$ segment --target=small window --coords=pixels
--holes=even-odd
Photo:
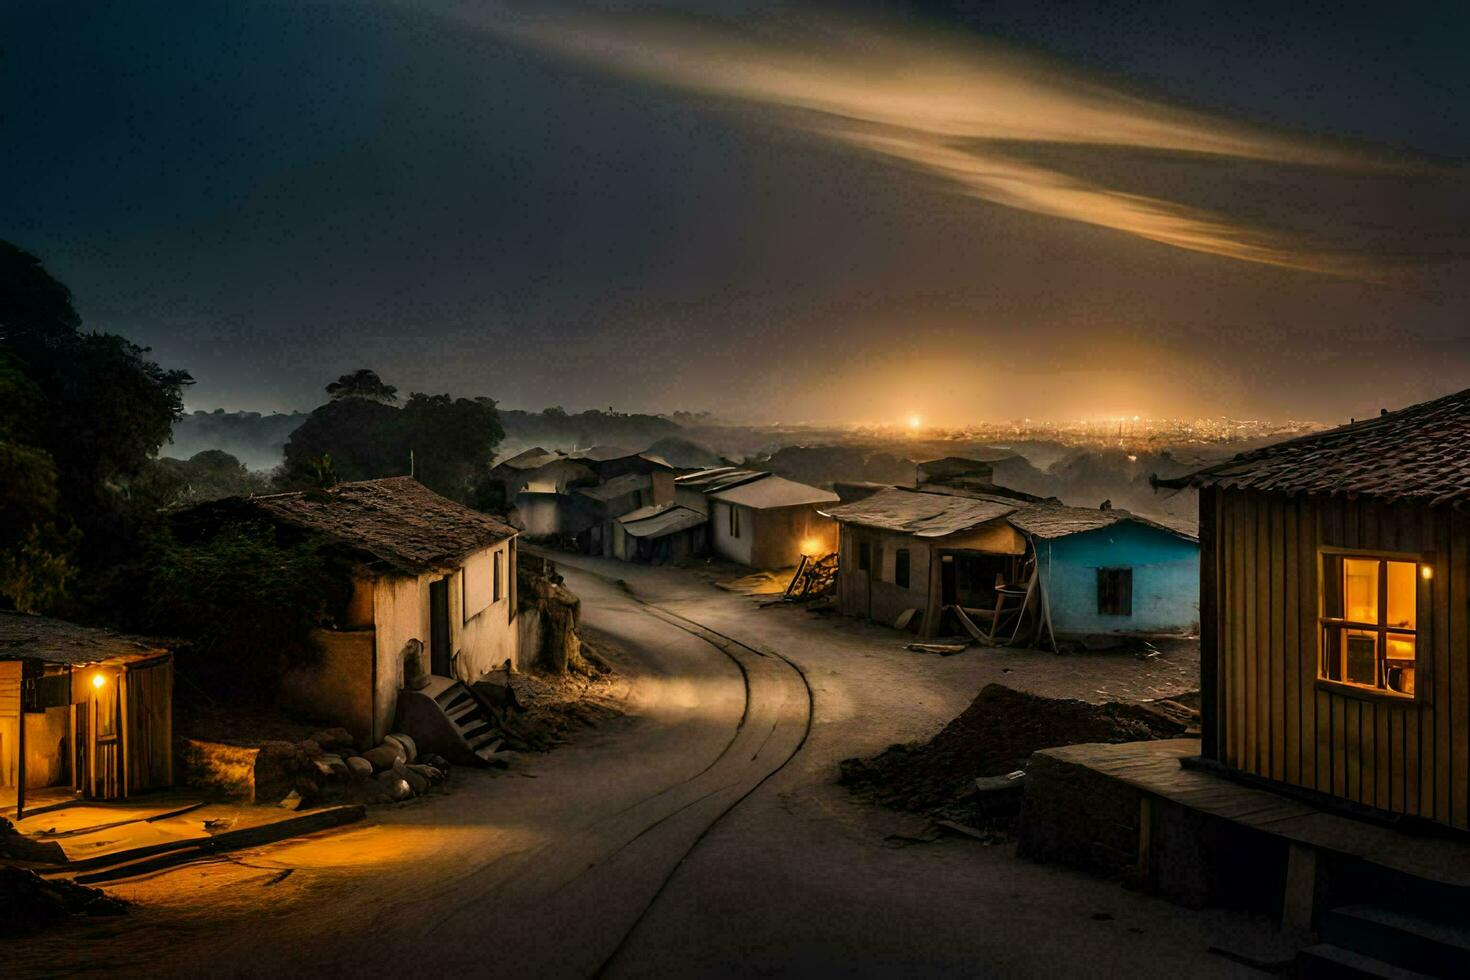
[[[1098,610],[1099,615],[1132,616],[1132,590],[1133,570],[1129,568],[1098,568],[1097,578]]]
[[[508,588],[508,593],[510,600],[509,617],[513,622],[516,617],[518,609],[518,546],[516,538],[511,538],[508,547],[508,571],[509,575]]]
[[[733,504],[728,504],[729,518],[729,533],[732,538],[739,538],[741,535],[739,508]]]
[[[499,602],[504,597],[503,572],[503,564],[504,552],[496,551],[493,556],[493,583],[492,602]]]
[[[858,544],[857,563],[859,571],[869,571],[871,567],[871,544],[865,541]]]
[[[894,582],[898,587],[908,588],[910,584],[910,549],[896,549],[895,556]]]
[[[1417,617],[1420,574],[1417,561],[1337,554],[1322,555],[1322,633],[1319,679],[1402,697],[1414,696],[1417,661]]]

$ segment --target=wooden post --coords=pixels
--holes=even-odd
[[[87,797],[96,798],[96,778],[97,774],[96,761],[97,707],[95,693],[91,693],[88,699],[88,730],[87,734],[88,776],[88,786]]]
[[[124,665],[117,676],[118,690],[117,694],[119,718],[116,743],[118,763],[118,797],[125,800],[128,796],[128,788],[130,740],[128,736],[129,715],[127,698],[128,692],[128,670]]]
[[[931,543],[929,549],[929,573],[927,606],[922,626],[922,637],[926,640],[933,638],[938,628],[942,605],[942,593],[941,580],[942,570],[940,549]]]
[[[17,723],[18,773],[16,791],[16,821],[23,819],[23,812],[26,778],[26,767],[25,702],[24,694],[25,684],[23,666],[17,694]]]
[[[1217,530],[1217,509],[1220,499],[1218,491],[1207,486],[1199,492],[1200,588],[1200,686],[1201,756],[1216,761],[1224,761],[1219,734],[1220,719],[1219,700],[1221,687],[1218,680],[1220,659],[1218,626],[1220,614],[1218,596],[1220,543]]]

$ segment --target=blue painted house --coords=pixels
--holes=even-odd
[[[1010,491],[982,492],[960,487],[889,488],[822,511],[840,524],[837,606],[843,614],[889,624],[916,624],[924,636],[970,634],[989,643],[1054,645],[1057,634],[1194,632],[1199,622],[1199,541],[1191,532],[1120,510],[1077,508]]]
[[[1028,537],[1034,552],[1040,587],[1044,594],[1054,632],[1081,634],[1194,632],[1199,627],[1200,541],[1188,532],[1120,510],[1071,508],[1051,505],[1024,507],[1008,517],[1008,521]]]

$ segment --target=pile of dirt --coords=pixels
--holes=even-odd
[[[541,671],[494,671],[474,684],[476,692],[491,705],[506,748],[516,751],[546,751],[569,740],[578,731],[595,728],[624,713],[628,685],[612,666],[622,653],[616,641],[607,635],[583,626],[578,632],[582,670],[564,674]]]
[[[13,867],[0,867],[0,935],[15,936],[29,934],[58,923],[72,916],[110,916],[126,914],[127,902],[107,895],[99,889],[83,886],[67,880],[47,880],[33,871]]]
[[[996,807],[986,793],[977,790],[976,777],[999,776],[1023,769],[1030,755],[1039,749],[1089,742],[1116,743],[1183,736],[1197,721],[1197,695],[1144,703],[1090,703],[1078,700],[1048,698],[990,683],[979,694],[969,707],[926,744],[893,745],[872,759],[849,758],[840,764],[840,782],[861,799],[972,826],[996,826],[1013,807]]]

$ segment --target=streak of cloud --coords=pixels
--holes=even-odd
[[[1430,165],[1364,147],[1273,130],[1148,99],[1062,66],[976,38],[962,39],[831,16],[747,25],[669,13],[644,14],[566,13],[533,17],[510,17],[459,8],[457,17],[546,51],[650,82],[781,111],[788,125],[942,179],[961,193],[995,204],[1102,227],[1178,248],[1249,262],[1368,280],[1382,280],[1403,257],[1373,256],[1331,229],[1319,234],[1289,232],[1179,200],[1121,190],[1084,173],[1065,173],[1024,158],[1021,150],[1039,145],[1073,145],[1101,154],[1121,151],[1252,162],[1269,167],[1311,168],[1392,179],[1448,175]]]

